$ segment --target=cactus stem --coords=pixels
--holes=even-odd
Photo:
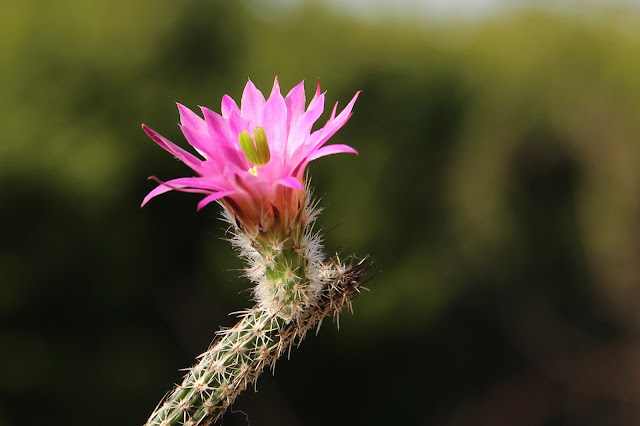
[[[256,380],[265,367],[269,366],[275,372],[275,362],[284,352],[289,356],[293,345],[299,345],[310,328],[314,328],[318,331],[324,317],[332,314],[337,321],[342,309],[346,306],[350,308],[351,300],[358,295],[362,286],[362,279],[370,264],[366,259],[348,267],[335,260],[330,263],[335,274],[319,296],[313,308],[305,310],[295,321],[288,321],[259,307],[239,313],[239,321],[234,327],[218,332],[218,337],[209,349],[199,356],[199,362],[188,370],[181,384],[176,387],[155,410],[147,422],[146,426],[172,426],[176,425],[193,426],[215,422],[234,401],[238,394]]]

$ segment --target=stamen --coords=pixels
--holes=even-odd
[[[257,127],[254,131],[254,138],[251,137],[246,129],[238,135],[239,143],[247,159],[253,166],[248,170],[252,175],[257,176],[257,167],[262,166],[268,163],[270,159],[270,152],[265,130],[261,127]]]

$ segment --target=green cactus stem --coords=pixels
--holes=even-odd
[[[337,316],[345,306],[350,307],[351,301],[362,290],[362,280],[370,264],[366,259],[348,266],[343,264],[337,258],[327,264],[327,269],[333,272],[333,276],[319,292],[312,307],[301,311],[294,319],[288,320],[277,314],[259,306],[240,314],[239,321],[234,327],[218,332],[219,336],[209,349],[199,357],[200,361],[189,370],[184,379],[159,405],[147,422],[147,426],[158,426],[181,425],[187,426],[208,425],[216,421],[234,401],[238,394],[255,381],[266,366],[274,366],[277,359],[284,353],[289,353],[293,345],[300,343],[310,328],[319,329],[323,319],[329,315]]]

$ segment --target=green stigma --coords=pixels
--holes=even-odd
[[[254,138],[250,137],[249,132],[245,130],[239,134],[238,139],[241,147],[245,156],[250,163],[255,166],[248,170],[252,175],[257,176],[257,167],[262,166],[268,163],[270,159],[270,152],[265,131],[261,126],[254,129]]]

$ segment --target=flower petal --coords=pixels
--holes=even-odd
[[[361,91],[358,91],[348,104],[338,116],[334,118],[335,108],[330,119],[323,128],[319,130],[312,135],[311,149],[314,150],[325,143],[330,138],[347,122],[351,115],[352,109]]]
[[[229,121],[222,116],[211,110],[205,107],[200,107],[205,118],[210,140],[209,144],[212,146],[212,154],[209,160],[216,164],[221,171],[227,163],[231,163],[242,168],[246,168],[246,164],[236,139],[232,134]],[[239,111],[234,111],[232,115],[239,117]]]
[[[304,80],[301,82],[292,89],[289,92],[285,98],[285,102],[288,110],[288,123],[292,124],[297,122],[300,116],[304,113],[305,107],[305,99]]]
[[[211,143],[217,144],[218,142],[226,144],[231,137],[231,133],[228,121],[224,117],[209,109],[201,106],[200,108],[203,114],[209,135],[213,139]]]
[[[146,195],[141,204],[141,208],[142,207],[148,203],[154,197],[170,191],[174,189],[163,184],[160,184],[154,189]]]
[[[304,190],[304,186],[303,185],[297,178],[293,177],[286,177],[288,178],[277,179],[276,184],[298,190]]]
[[[176,103],[179,110],[181,125],[189,127],[196,131],[201,132],[206,132],[206,125],[205,121],[191,110],[180,103]]]
[[[221,106],[221,111],[222,115],[224,118],[228,118],[232,110],[236,110],[239,114],[240,111],[235,101],[229,96],[225,94],[222,99]]]
[[[207,196],[198,202],[197,209],[198,211],[204,207],[208,204],[219,199],[233,194],[237,192],[235,191],[219,191],[211,194]]]
[[[287,109],[285,101],[281,94],[277,78],[276,77],[271,94],[265,105],[261,122],[266,132],[269,144],[269,148],[274,158],[279,158],[283,161],[287,161],[284,154],[288,135],[287,114]]]
[[[180,160],[196,172],[201,174],[203,170],[202,165],[202,160],[199,159],[192,154],[179,147],[147,126],[143,124],[142,125],[143,130],[160,146]]]
[[[186,192],[209,193],[213,190],[219,189],[219,186],[208,183],[201,178],[179,178],[164,182],[160,182],[160,184],[146,195],[142,202],[141,207],[145,205],[148,201],[157,196],[172,190],[176,190]]]
[[[262,93],[254,85],[250,79],[244,89],[241,101],[240,111],[243,118],[251,122],[255,125],[259,125],[259,121],[262,115],[266,101]]]
[[[306,143],[313,125],[323,113],[324,109],[324,93],[315,92],[317,93],[311,101],[307,110],[304,114],[302,114],[296,123],[292,123],[292,128],[289,133],[287,148],[287,157],[290,157],[298,148]]]
[[[306,162],[310,162],[322,157],[335,154],[342,153],[349,153],[358,154],[358,152],[353,148],[347,145],[341,144],[333,144],[331,145],[323,146],[314,152],[306,158]]]
[[[228,148],[236,150],[241,163],[243,168],[247,169],[251,166],[242,152],[240,145],[238,141],[238,136],[241,132],[250,128],[250,124],[248,120],[243,117],[239,115],[234,111],[231,111],[228,121],[229,126],[230,130],[230,137],[228,141]]]
[[[352,147],[340,144],[324,146],[332,135],[347,122],[359,93],[357,93],[345,108],[337,115],[337,103],[324,126],[312,133],[313,127],[324,111],[325,93],[321,92],[319,82],[312,100],[306,108],[304,82],[300,82],[283,97],[277,76],[267,100],[249,79],[244,89],[241,101],[237,103],[227,95],[222,98],[220,115],[202,106],[202,115],[178,103],[181,130],[190,144],[204,159],[183,149],[144,125],[143,129],[156,143],[182,161],[198,174],[194,177],[185,177],[163,182],[155,178],[160,184],[148,193],[141,204],[145,205],[152,198],[172,190],[205,194],[198,204],[198,211],[213,201],[224,199],[223,203],[238,223],[250,230],[267,230],[280,219],[288,230],[296,219],[304,189],[304,169],[309,162],[324,156],[341,153],[358,153]],[[245,131],[255,134],[256,127],[262,127],[267,136],[270,150],[270,161],[264,162],[266,154],[253,165],[249,162],[238,141],[238,135]],[[264,153],[264,144],[260,138],[259,145]]]
[[[186,139],[193,148],[206,159],[210,158],[214,153],[212,150],[213,146],[209,143],[208,131],[207,126],[204,120],[188,108],[177,102],[181,122],[180,127]]]

